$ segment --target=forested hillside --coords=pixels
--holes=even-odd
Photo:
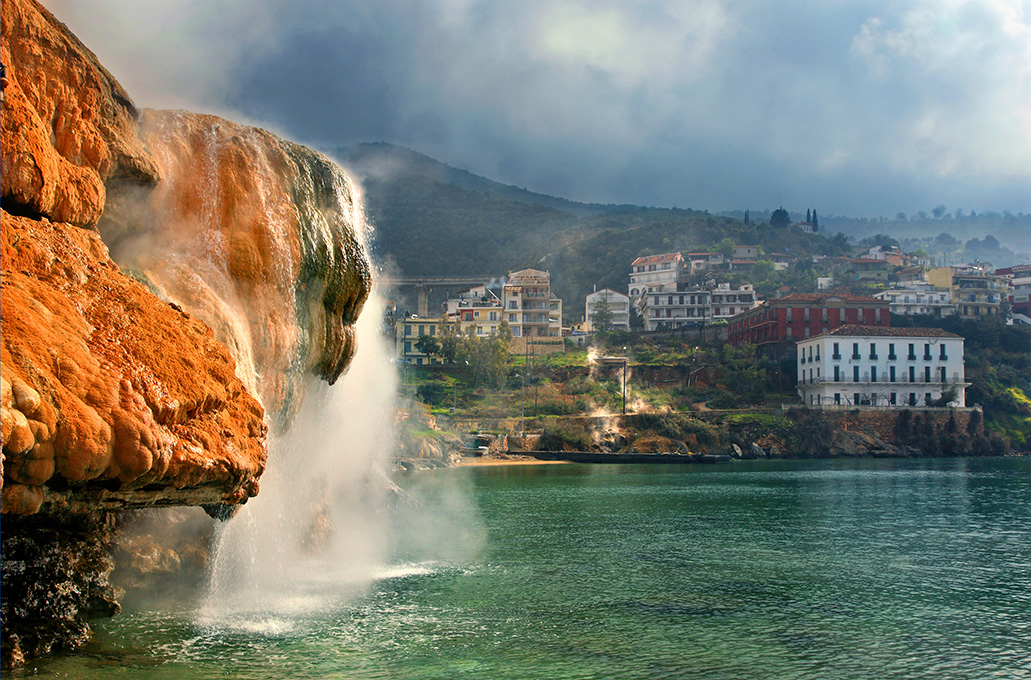
[[[902,246],[953,262],[981,258],[1003,267],[1022,257],[992,237],[979,239],[973,234],[992,226],[1031,233],[1031,216],[935,212],[933,216],[896,217],[892,220],[855,219],[820,215],[820,233],[808,234],[793,226],[772,227],[770,211],[752,211],[747,222],[745,211],[713,214],[704,211],[579,203],[501,184],[448,165],[408,149],[381,143],[326,150],[347,166],[365,187],[367,213],[376,230],[373,255],[402,276],[478,275],[487,278],[504,276],[508,271],[531,266],[550,270],[555,293],[563,298],[567,322],[580,320],[586,296],[595,286],[625,290],[630,263],[640,255],[676,251],[715,250],[722,243],[758,245],[766,255],[777,252],[805,261],[810,254],[850,255],[850,246],[865,239],[872,243],[910,237]],[[761,267],[753,274],[731,277],[735,283],[751,282],[763,293],[781,284],[810,284],[813,276],[804,266],[774,274]],[[951,228],[957,230],[957,237],[937,235]],[[793,221],[803,221],[804,213],[790,213]]]

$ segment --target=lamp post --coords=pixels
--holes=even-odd
[[[622,415],[626,416],[626,374],[628,359],[624,357],[623,364],[622,392]]]

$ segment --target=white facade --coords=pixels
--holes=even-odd
[[[659,255],[638,257],[631,265],[628,289],[629,297],[633,300],[639,300],[649,292],[675,290],[682,277],[685,261],[680,252]]]
[[[909,316],[920,315],[929,315],[937,317],[948,316],[955,313],[956,308],[952,301],[952,290],[946,290],[937,291],[929,284],[921,285],[915,283],[906,288],[884,290],[874,295],[877,299],[888,301],[890,313]]]
[[[948,405],[955,407],[965,407],[965,390],[969,383],[965,382],[963,355],[964,338],[939,329],[925,328],[886,328],[849,325],[797,342],[797,360],[798,392],[806,406],[864,406],[923,407],[931,405],[950,389],[955,389],[955,397]]]
[[[507,281],[502,290],[503,314],[509,325],[514,337],[561,337],[562,301],[550,292],[550,272],[532,269],[526,269],[509,273]]]
[[[650,293],[646,297],[643,311],[646,331],[665,330],[673,330],[686,326],[703,326],[711,323],[711,302],[710,291],[702,289],[694,289],[683,291],[661,292]]]
[[[612,315],[611,328],[621,330],[630,330],[630,296],[606,288],[593,292],[586,296],[586,322],[594,331],[604,331],[609,329],[593,328],[594,313],[600,303],[604,300],[607,304]]]
[[[755,293],[751,284],[746,284],[738,288],[731,288],[729,283],[720,283],[711,292],[711,314],[712,320],[727,319],[735,315],[754,308],[759,304]]]

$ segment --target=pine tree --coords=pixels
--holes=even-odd
[[[818,231],[818,221],[817,214],[814,208],[812,211],[812,225],[814,233]]]
[[[807,210],[806,221],[806,223],[810,224],[812,223],[811,212],[808,208]]]

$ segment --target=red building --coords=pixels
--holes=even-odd
[[[766,353],[781,357],[793,355],[795,342],[851,324],[887,328],[890,324],[888,302],[839,290],[811,293],[795,293],[769,300],[757,307],[732,317],[728,323],[728,341],[736,346],[748,343],[754,344]]]

